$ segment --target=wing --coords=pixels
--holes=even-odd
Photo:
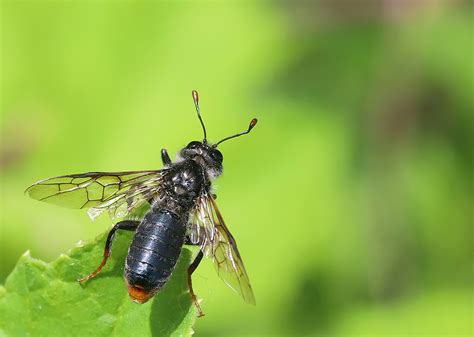
[[[25,192],[34,199],[69,208],[84,209],[89,209],[88,213],[92,220],[107,210],[112,219],[126,216],[143,203],[160,194],[160,186],[166,170],[152,170],[148,171],[110,172],[93,172],[61,176],[42,180],[27,188]]]
[[[221,214],[214,200],[211,195],[206,194],[199,197],[194,211],[191,216],[191,242],[200,245],[205,256],[212,259],[215,267],[220,278],[230,287],[241,295],[245,301],[251,304],[255,304],[255,299],[249,279],[235,241],[225,224]]]

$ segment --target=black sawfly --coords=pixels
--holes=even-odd
[[[199,97],[197,91],[193,90],[192,95],[197,114],[205,136],[202,141],[192,141],[180,151],[176,161],[172,162],[166,150],[162,148],[161,153],[164,168],[160,170],[117,172],[93,172],[60,176],[39,181],[28,188],[25,192],[34,199],[70,208],[87,209],[92,221],[106,210],[112,219],[126,218],[145,203],[150,203],[149,211],[139,220],[121,220],[114,225],[107,237],[102,261],[95,271],[77,281],[83,282],[97,275],[105,265],[110,254],[114,236],[117,230],[135,231],[134,236],[129,248],[124,269],[124,275],[130,297],[135,302],[144,303],[154,296],[168,281],[178,261],[183,245],[188,244],[201,246],[199,252],[188,269],[188,284],[191,297],[199,316],[203,315],[192,286],[192,275],[204,256],[212,259],[218,274],[227,285],[239,293],[247,303],[255,304],[255,299],[250,282],[234,238],[228,229],[218,208],[212,190],[212,181],[222,174],[223,166],[223,155],[217,148],[219,144],[233,138],[248,134],[257,123],[257,119],[252,119],[247,130],[225,138],[214,144],[208,143],[206,130],[199,108]]]

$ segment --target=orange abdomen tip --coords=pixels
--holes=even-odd
[[[155,295],[155,292],[150,291],[146,290],[139,286],[136,286],[128,284],[128,290],[130,298],[135,302],[138,303],[142,304],[146,302]]]

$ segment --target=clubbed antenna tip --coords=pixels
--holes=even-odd
[[[248,129],[240,133],[224,138],[214,145],[216,147],[221,143],[230,139],[234,138],[250,133],[250,131],[254,128],[257,123],[258,120],[255,118],[253,118],[249,124],[249,125]]]
[[[204,137],[203,142],[206,143],[207,141],[207,135],[204,123],[201,117],[199,105],[199,96],[197,91],[193,89],[192,94],[192,95],[196,110],[197,114],[203,129]]]
[[[192,93],[193,99],[196,105],[199,101],[199,99],[198,92],[196,90],[193,90]]]
[[[248,131],[250,132],[257,123],[259,121],[255,118],[253,118],[250,123],[249,126]]]

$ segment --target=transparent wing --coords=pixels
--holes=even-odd
[[[255,299],[249,279],[235,241],[225,224],[221,214],[212,196],[206,194],[199,197],[197,204],[194,211],[191,216],[191,241],[195,244],[199,244],[205,256],[212,259],[215,267],[220,278],[230,287],[241,295],[247,303],[255,304]]]
[[[84,209],[89,209],[88,213],[92,220],[107,210],[112,219],[126,216],[144,202],[152,199],[160,193],[160,186],[165,170],[152,170],[150,171],[108,172],[93,172],[61,176],[42,180],[27,188],[25,192],[32,198],[38,200],[69,208]]]

